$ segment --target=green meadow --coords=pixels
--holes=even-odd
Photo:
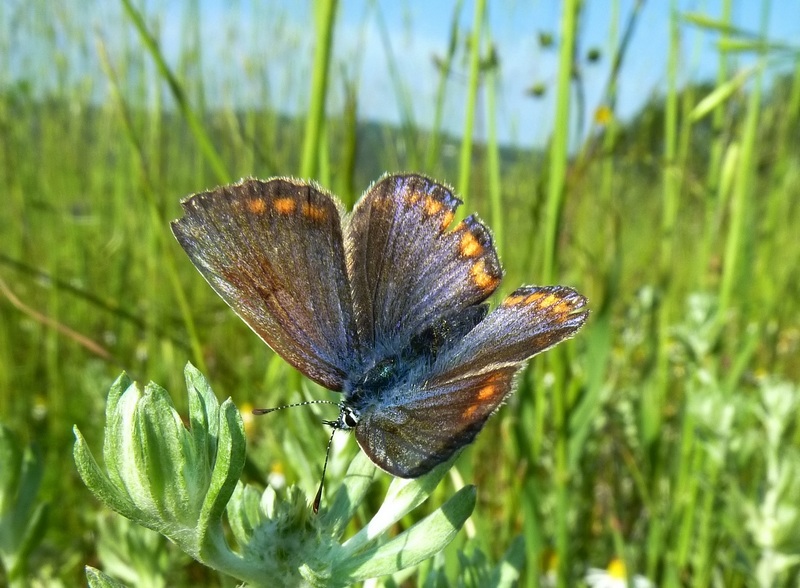
[[[169,221],[181,216],[179,201],[190,194],[246,177],[292,176],[313,179],[342,198],[348,209],[383,172],[416,171],[450,184],[465,203],[459,214],[477,212],[491,229],[506,273],[493,304],[522,284],[568,284],[590,299],[591,318],[577,336],[531,361],[516,390],[425,502],[391,525],[387,537],[398,536],[471,484],[478,490],[472,515],[442,552],[370,586],[583,586],[589,568],[659,586],[796,586],[800,585],[800,47],[773,42],[758,21],[745,30],[732,25],[733,0],[723,0],[721,14],[674,11],[661,25],[670,32],[664,84],[634,117],[616,117],[617,91],[629,52],[627,27],[637,27],[647,4],[609,1],[606,44],[592,49],[581,40],[586,6],[578,0],[562,0],[558,30],[529,32],[560,63],[556,78],[531,81],[530,100],[549,100],[553,133],[540,148],[499,142],[497,129],[504,61],[486,14],[504,10],[504,3],[453,1],[453,27],[434,60],[439,79],[435,92],[418,93],[396,72],[404,52],[391,45],[378,1],[364,18],[377,20],[402,122],[394,126],[360,117],[357,75],[330,50],[342,31],[336,0],[313,2],[312,42],[282,33],[279,2],[258,7],[265,42],[281,60],[308,51],[310,92],[297,104],[211,105],[201,70],[199,3],[186,2],[180,23],[164,22],[170,12],[160,3],[120,0],[102,28],[84,21],[102,4],[93,0],[33,1],[0,6],[0,178],[0,584],[19,586],[83,586],[88,565],[130,586],[236,586],[237,579],[196,562],[171,542],[115,513],[86,488],[73,459],[76,427],[102,465],[107,393],[119,375],[164,386],[185,423],[189,412],[183,366],[189,361],[206,376],[220,402],[229,397],[242,414],[248,449],[240,479],[260,491],[271,485],[278,503],[297,499],[310,514],[330,431],[320,420],[336,418],[337,407],[321,405],[252,417],[251,409],[339,396],[311,383],[268,349],[207,285],[170,233]],[[338,433],[332,448],[321,512],[325,512],[359,450],[353,437]],[[382,508],[392,477],[379,472],[342,533],[352,537]],[[271,88],[265,67],[251,62],[242,83],[216,90],[226,97],[264,87],[264,95],[297,95],[296,88]],[[716,77],[696,82],[683,79],[693,51],[715,51]],[[614,65],[597,104],[585,104],[587,72],[597,61]],[[167,27],[180,30],[179,59],[167,57],[159,38]],[[455,105],[464,113],[461,132],[445,132],[442,113]],[[691,48],[685,39],[699,30],[714,42]],[[325,103],[336,89],[337,108]],[[765,21],[772,3],[761,0]]]

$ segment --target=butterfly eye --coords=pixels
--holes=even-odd
[[[355,428],[359,422],[357,413],[353,409],[349,408],[345,408],[342,417],[344,423],[347,427],[351,428]]]

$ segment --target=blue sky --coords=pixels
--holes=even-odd
[[[553,91],[537,101],[525,92],[536,82],[552,88],[556,75],[557,50],[543,50],[538,43],[539,30],[557,35],[561,4],[553,0],[513,1],[489,1],[489,22],[500,59],[499,126],[502,141],[514,143],[541,143],[549,136]],[[415,122],[424,125],[432,120],[438,77],[432,57],[446,52],[455,1],[402,0],[380,3],[381,16],[387,26],[399,73],[410,98]],[[401,109],[392,81],[373,3],[366,0],[340,0],[334,51],[340,65],[333,71],[331,109],[336,110],[341,103],[342,71],[358,80],[360,117],[367,119],[398,122]],[[617,114],[624,119],[631,116],[655,93],[661,93],[665,86],[669,28],[670,1],[650,0],[644,4],[621,76]],[[274,87],[285,93],[271,96],[272,103],[291,109],[307,103],[308,88],[302,77],[308,73],[314,33],[310,2],[275,3],[285,37],[297,39],[286,46],[252,46],[253,56],[262,51]],[[600,48],[604,57],[596,64],[583,66],[588,112],[597,107],[609,73],[611,26],[620,34],[636,0],[588,0],[582,20],[581,47],[584,52],[591,47]],[[714,77],[718,68],[717,36],[686,25],[681,30],[681,82]],[[770,39],[800,45],[800,1],[773,1],[767,28]],[[456,134],[463,125],[465,76],[457,74],[449,86],[445,125]],[[756,33],[760,29],[762,2],[756,0],[734,1],[733,24]],[[679,11],[698,12],[719,19],[722,1],[678,0]],[[215,0],[201,0],[204,21],[214,23],[230,17],[229,4]],[[458,19],[463,33],[470,29],[473,17],[473,3],[465,0]],[[732,63],[734,69],[753,62],[750,56],[738,56]],[[242,16],[248,19],[250,4],[239,5]],[[618,17],[613,20],[611,10],[618,3]],[[479,135],[484,126],[479,119],[475,128]]]
[[[269,106],[288,113],[302,113],[308,102],[311,61],[315,39],[311,1],[286,0],[199,0],[195,3],[144,0],[136,2],[159,38],[170,65],[180,73],[187,48],[199,47],[200,69],[188,70],[186,79],[201,79],[207,105]],[[557,69],[557,50],[539,47],[538,32],[558,33],[561,3],[555,0],[496,0],[488,2],[490,27],[500,60],[497,121],[502,142],[526,145],[543,143],[550,134],[553,111],[552,91],[535,100],[525,91],[537,82],[553,90]],[[340,0],[335,35],[335,63],[331,76],[329,112],[341,109],[345,78],[357,81],[360,118],[397,123],[401,109],[392,81],[378,23],[375,3],[365,0]],[[432,56],[445,54],[456,0],[398,0],[380,2],[380,14],[387,28],[400,79],[409,97],[414,120],[420,127],[432,123],[438,75]],[[102,39],[116,68],[122,71],[139,41],[117,2],[95,0],[49,3],[28,9],[25,0],[13,1],[7,15],[19,10],[50,10],[57,27],[73,30],[64,36],[69,44],[76,34],[87,37],[83,47],[65,47],[66,59],[75,79],[95,75],[93,94],[101,100],[109,90],[95,54],[96,39]],[[617,115],[624,120],[636,113],[651,96],[662,93],[665,87],[671,0],[646,0],[620,78]],[[608,77],[612,27],[619,37],[636,0],[587,0],[582,20],[581,49],[599,48],[604,56],[597,64],[582,66],[588,116],[597,107]],[[684,24],[681,28],[680,82],[713,78],[718,68],[717,36]],[[800,45],[800,0],[772,0],[767,29],[770,40]],[[444,126],[457,134],[463,125],[467,65],[460,63],[448,86]],[[11,40],[10,69],[24,72],[37,46],[36,38],[15,29],[3,37]],[[762,0],[734,0],[733,25],[755,32],[760,29]],[[719,19],[723,0],[676,0],[679,12],[697,12]],[[458,17],[462,34],[470,30],[473,17],[473,2],[465,0]],[[732,72],[753,62],[753,56],[741,55],[731,59]],[[188,18],[199,24],[200,37],[194,41],[186,35]],[[136,52],[154,81],[159,79],[144,51]],[[482,110],[474,126],[479,140],[485,128]],[[163,95],[167,94],[162,83],[152,85]],[[28,24],[36,31],[36,13]]]

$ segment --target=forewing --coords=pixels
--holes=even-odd
[[[564,286],[549,286],[545,287],[523,286],[504,299],[499,306],[491,312],[446,353],[439,357],[433,367],[431,379],[436,382],[462,377],[466,373],[478,373],[504,366],[516,365],[572,336],[580,329],[587,319],[586,299],[572,289]]]
[[[346,230],[346,248],[360,335],[365,349],[377,349],[378,355],[398,351],[407,345],[413,335],[435,326],[436,322],[484,300],[495,290],[503,274],[488,229],[474,217],[469,217],[448,232],[456,207],[462,203],[444,186],[420,175],[390,175],[381,179],[369,189],[355,207]]]
[[[186,215],[172,223],[173,233],[196,267],[215,290],[270,347],[311,379],[332,390],[340,390],[359,349],[349,284],[347,279],[339,202],[316,186],[290,179],[276,178],[265,182],[253,179],[192,196],[181,203]]]
[[[488,418],[511,392],[518,366],[511,366],[488,372],[469,376],[455,380],[403,391],[404,398],[363,414],[356,428],[356,438],[363,451],[382,469],[396,476],[410,478],[421,476],[448,459],[460,448],[472,442]]]

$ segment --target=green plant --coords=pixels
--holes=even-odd
[[[37,454],[29,448],[22,449],[18,440],[4,425],[0,424],[0,560],[10,586],[25,585],[29,555],[41,540],[46,528],[47,504],[36,501],[43,473],[43,463]]]
[[[393,480],[381,509],[354,536],[341,540],[373,480],[375,468],[361,452],[352,462],[347,474],[326,508],[315,517],[303,492],[292,486],[281,497],[269,486],[262,492],[239,481],[245,459],[245,437],[240,413],[229,399],[219,405],[205,378],[189,364],[185,372],[189,398],[189,429],[185,427],[165,390],[151,383],[143,390],[124,374],[112,385],[108,398],[103,456],[106,470],[102,471],[77,428],[74,457],[83,481],[101,502],[134,522],[165,535],[194,559],[216,570],[253,585],[281,585],[342,586],[361,580],[386,575],[415,565],[437,553],[452,540],[475,506],[476,491],[473,486],[463,487],[431,514],[393,537],[390,532],[397,523],[429,496],[449,468],[446,463],[418,480]],[[231,547],[224,520],[225,514],[238,550]]]

